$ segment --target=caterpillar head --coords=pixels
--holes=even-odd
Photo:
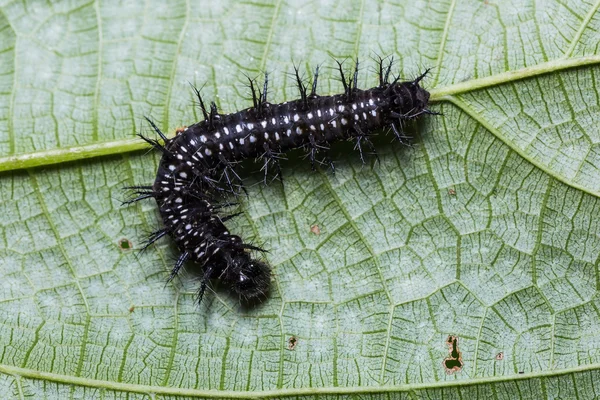
[[[243,251],[231,258],[227,275],[227,279],[231,286],[231,290],[239,296],[241,300],[247,303],[253,303],[264,299],[269,292],[271,271],[269,267],[266,263],[252,259],[246,251]]]
[[[391,91],[391,108],[392,116],[396,118],[407,119],[412,119],[426,112],[430,94],[418,84],[418,81],[412,81],[393,84],[385,91]]]

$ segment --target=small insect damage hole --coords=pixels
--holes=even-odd
[[[503,352],[499,352],[495,357],[496,360],[500,361],[504,359],[504,354]]]
[[[133,248],[133,244],[130,240],[126,238],[123,238],[118,241],[118,245],[122,252],[127,252],[132,250]]]
[[[462,354],[458,346],[458,337],[450,335],[447,340],[446,343],[449,349],[449,356],[444,359],[442,364],[447,374],[453,374],[461,371],[464,365],[462,359]]]
[[[288,350],[293,351],[296,347],[298,343],[298,339],[294,336],[291,336],[288,340]]]
[[[313,224],[315,225],[311,225],[310,229],[313,234],[317,235],[317,236],[321,234],[321,231],[319,225]]]
[[[129,312],[132,313],[134,312],[135,308],[135,306],[133,305],[129,308]]]
[[[448,194],[451,196],[455,196],[456,194],[456,190],[454,188],[450,188],[448,191]]]

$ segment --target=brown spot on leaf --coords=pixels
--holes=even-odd
[[[129,308],[129,312],[131,313],[134,312],[135,308],[135,306],[133,305]]]
[[[458,346],[458,337],[450,335],[447,340],[446,343],[449,349],[449,356],[444,359],[442,364],[447,374],[452,374],[461,371],[463,367],[462,354]]]
[[[504,354],[503,352],[499,352],[496,356],[495,359],[499,361],[504,359]]]
[[[316,235],[320,235],[321,233],[320,227],[316,224],[311,226],[311,232]]]
[[[298,340],[295,336],[291,336],[288,340],[288,349],[290,350],[294,350],[297,345],[298,341]]]
[[[448,191],[448,194],[452,196],[455,196],[456,194],[456,190],[454,188],[450,188]]]

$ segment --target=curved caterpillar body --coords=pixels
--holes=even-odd
[[[169,139],[148,119],[154,130],[165,144],[153,139],[141,137],[163,153],[154,185],[133,187],[139,195],[130,202],[152,197],[157,201],[165,227],[150,235],[147,246],[167,234],[173,238],[181,253],[172,270],[169,280],[173,279],[187,260],[202,265],[202,277],[198,297],[200,302],[210,279],[220,279],[244,300],[255,301],[266,295],[270,284],[270,270],[267,264],[252,258],[250,251],[265,251],[257,247],[244,243],[240,237],[230,233],[223,223],[238,214],[224,215],[219,210],[230,205],[223,200],[224,196],[231,193],[238,194],[243,183],[235,171],[235,162],[249,158],[262,159],[265,181],[270,170],[281,177],[278,161],[286,151],[299,148],[306,148],[311,164],[326,162],[334,168],[326,153],[331,143],[341,140],[353,140],[363,160],[363,146],[374,150],[369,138],[375,132],[382,129],[391,130],[397,139],[403,141],[401,125],[404,121],[414,119],[423,114],[437,114],[427,109],[429,93],[418,84],[428,71],[411,81],[389,80],[392,61],[384,67],[384,61],[379,59],[379,86],[364,90],[357,89],[358,61],[352,78],[347,80],[338,61],[344,93],[330,96],[320,96],[316,94],[318,67],[315,73],[310,94],[295,68],[295,76],[301,96],[298,100],[276,104],[267,103],[267,75],[262,92],[255,90],[254,81],[250,80],[254,106],[228,115],[219,114],[213,102],[207,110],[198,91],[194,88],[205,120],[178,131],[178,136]],[[319,160],[318,154],[324,154],[323,160]]]

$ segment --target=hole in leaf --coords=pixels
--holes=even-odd
[[[458,336],[449,336],[446,343],[449,349],[449,356],[445,358],[442,364],[447,374],[452,374],[461,371],[463,367],[462,354],[459,349],[458,344]]]
[[[123,238],[118,241],[118,245],[121,250],[121,251],[125,252],[129,251],[133,249],[133,244],[130,240],[126,238]]]

